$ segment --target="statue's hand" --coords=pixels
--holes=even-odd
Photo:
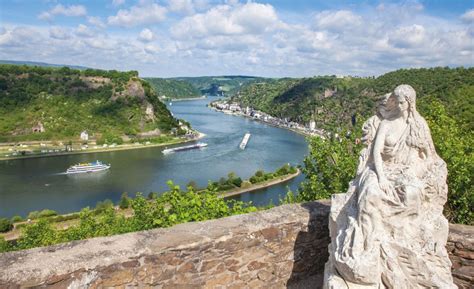
[[[382,190],[387,193],[392,190],[392,186],[390,182],[384,177],[380,177],[382,178],[379,178],[379,185]]]

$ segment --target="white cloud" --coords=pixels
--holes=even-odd
[[[112,0],[112,5],[116,7],[119,6],[123,5],[125,2],[125,0]]]
[[[427,40],[426,35],[426,30],[423,26],[415,24],[411,26],[405,27],[401,27],[394,31],[389,37],[389,43],[394,45],[396,47],[403,48],[418,47],[424,43]]]
[[[2,46],[6,46],[12,43],[13,39],[11,31],[9,31],[5,29],[3,33],[0,34],[0,47]]]
[[[143,42],[149,42],[153,40],[154,38],[153,32],[150,29],[146,28],[140,32],[138,39]]]
[[[105,24],[100,17],[90,16],[88,18],[87,16],[88,23],[89,23],[99,28],[103,29],[107,26]]]
[[[124,8],[107,19],[91,16],[76,26],[29,26],[6,23],[0,24],[0,59],[10,59],[41,60],[45,62],[75,64],[106,69],[139,70],[141,75],[168,76],[213,74],[247,74],[267,76],[304,76],[329,74],[356,75],[376,75],[400,68],[442,66],[474,66],[474,31],[471,20],[471,9],[455,20],[431,15],[415,2],[408,4],[387,4],[377,7],[364,6],[364,10],[309,11],[301,20],[283,13],[281,20],[272,5],[252,2],[234,1],[229,2],[200,0],[182,1],[172,7],[172,0],[138,0],[135,6]],[[50,18],[61,14],[72,6],[48,10]],[[192,8],[195,14],[184,17],[173,16],[165,19],[167,13],[184,13]],[[135,29],[125,30],[105,24],[128,27],[139,26]],[[155,3],[165,3],[166,8]],[[288,23],[282,19],[292,19]],[[152,25],[161,21],[161,25]]]
[[[278,23],[278,18],[274,9],[271,5],[249,2],[245,4],[232,6],[226,5],[216,6],[205,13],[187,17],[171,28],[171,32],[176,38],[203,37],[214,35],[227,35],[260,34],[273,29]]]
[[[315,15],[315,26],[320,29],[332,30],[336,31],[349,30],[355,27],[359,27],[362,23],[362,17],[348,10],[341,10],[337,11],[324,11]]]
[[[161,51],[159,47],[155,45],[151,44],[144,46],[144,51],[149,54],[156,54],[160,52]]]
[[[474,9],[469,9],[471,10],[466,11],[461,17],[462,20],[468,23],[473,23],[474,21]]]
[[[80,37],[89,38],[94,37],[96,34],[92,29],[87,26],[83,24],[79,24],[77,28],[76,29],[75,34]]]
[[[108,17],[108,24],[113,25],[125,27],[130,27],[139,25],[144,24],[149,24],[161,22],[166,19],[166,15],[167,9],[155,3],[151,4],[131,7],[129,10],[123,9],[118,11],[117,15]]]
[[[194,5],[192,0],[168,0],[168,8],[171,12],[175,12],[189,15],[194,13]]]
[[[63,6],[62,4],[58,4],[53,8],[48,11],[42,12],[38,17],[39,19],[44,20],[52,20],[55,16],[60,15],[72,17],[86,16],[87,15],[87,11],[85,7],[81,5],[77,5]]]
[[[50,28],[49,33],[50,37],[56,39],[61,40],[65,40],[71,38],[71,36],[69,31],[67,28],[59,27],[55,26]]]

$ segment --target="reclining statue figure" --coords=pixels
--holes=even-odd
[[[447,197],[447,171],[445,162],[437,155],[427,123],[416,110],[416,92],[410,85],[399,85],[392,93],[386,94],[378,108],[377,114],[365,122],[363,126],[365,149],[361,152],[356,177],[351,181],[347,193],[333,195],[329,225],[331,237],[329,248],[330,256],[325,268],[324,288],[333,289],[372,288],[376,289],[387,288],[455,288],[451,274],[451,264],[445,247],[448,234],[448,222],[442,213]]]

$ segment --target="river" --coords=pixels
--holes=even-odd
[[[165,155],[161,153],[163,147],[147,148],[123,151],[95,153],[39,158],[0,161],[0,217],[10,217],[14,215],[26,216],[30,212],[35,210],[52,209],[60,213],[74,212],[88,206],[94,207],[97,202],[107,199],[117,202],[123,192],[128,192],[129,196],[134,196],[136,192],[141,192],[146,196],[150,192],[164,192],[167,188],[166,181],[172,180],[183,188],[192,180],[200,187],[205,187],[209,180],[218,180],[222,177],[226,177],[229,172],[233,172],[244,179],[248,178],[258,170],[273,171],[287,162],[293,165],[301,164],[308,151],[307,143],[304,137],[291,131],[274,127],[242,117],[228,115],[211,110],[205,106],[214,98],[190,101],[174,102],[169,108],[176,117],[189,121],[194,128],[207,135],[200,141],[207,143],[209,147],[199,150],[192,150]],[[280,197],[286,194],[287,186],[294,190],[303,179],[301,175],[290,182],[259,191],[243,194],[234,198],[245,201],[251,201],[256,205],[277,204]],[[100,173],[77,175],[61,175],[71,164],[93,161],[97,159],[111,164],[111,169]],[[245,150],[239,150],[239,143],[246,132],[250,132],[252,136]]]

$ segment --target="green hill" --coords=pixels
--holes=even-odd
[[[302,123],[307,123],[311,118],[315,119],[318,127],[330,130],[351,126],[355,117],[365,118],[373,114],[377,97],[392,90],[398,85],[404,83],[412,85],[417,92],[421,112],[428,110],[427,104],[434,98],[440,101],[445,105],[449,114],[456,117],[463,123],[473,129],[474,105],[474,68],[433,68],[429,69],[419,69],[399,70],[391,72],[376,78],[354,78],[350,77],[340,78],[330,76],[296,79],[290,79],[286,78],[273,80],[264,79],[257,82],[248,84],[242,87],[240,94],[233,96],[232,100],[281,118],[287,118]]]
[[[188,98],[199,97],[201,96],[201,92],[188,82],[179,80],[172,79],[156,78],[145,78],[151,85],[159,96],[164,96],[167,98],[173,99]]]
[[[439,68],[425,69],[404,69],[388,73],[376,78],[339,78],[330,76],[296,79],[265,80],[244,86],[238,95],[233,96],[232,100],[282,118],[286,117],[305,124],[313,117],[318,127],[347,136],[347,138],[329,138],[325,140],[315,137],[310,139],[310,154],[305,158],[303,171],[307,176],[299,191],[301,200],[307,201],[323,197],[327,198],[332,193],[345,191],[357,165],[358,147],[353,145],[360,136],[362,122],[375,113],[375,103],[376,99],[401,84],[408,84],[413,86],[417,93],[417,109],[428,122],[437,152],[447,162],[449,195],[444,213],[451,222],[472,224],[474,219],[474,184],[472,176],[474,175],[474,68]],[[345,134],[348,130],[352,134]]]
[[[263,78],[248,76],[205,76],[201,77],[184,77],[172,78],[175,80],[184,81],[189,83],[201,92],[201,94],[214,95],[230,96],[236,94],[240,90],[243,85],[255,82]]]
[[[85,69],[87,70],[75,70],[67,67],[55,68],[9,65],[0,65],[0,141],[53,140],[77,139],[83,130],[87,130],[89,134],[97,139],[106,138],[119,138],[125,135],[132,137],[144,132],[167,133],[178,126],[178,121],[174,119],[164,104],[160,102],[155,92],[149,83],[139,78],[136,71],[125,72]]]

